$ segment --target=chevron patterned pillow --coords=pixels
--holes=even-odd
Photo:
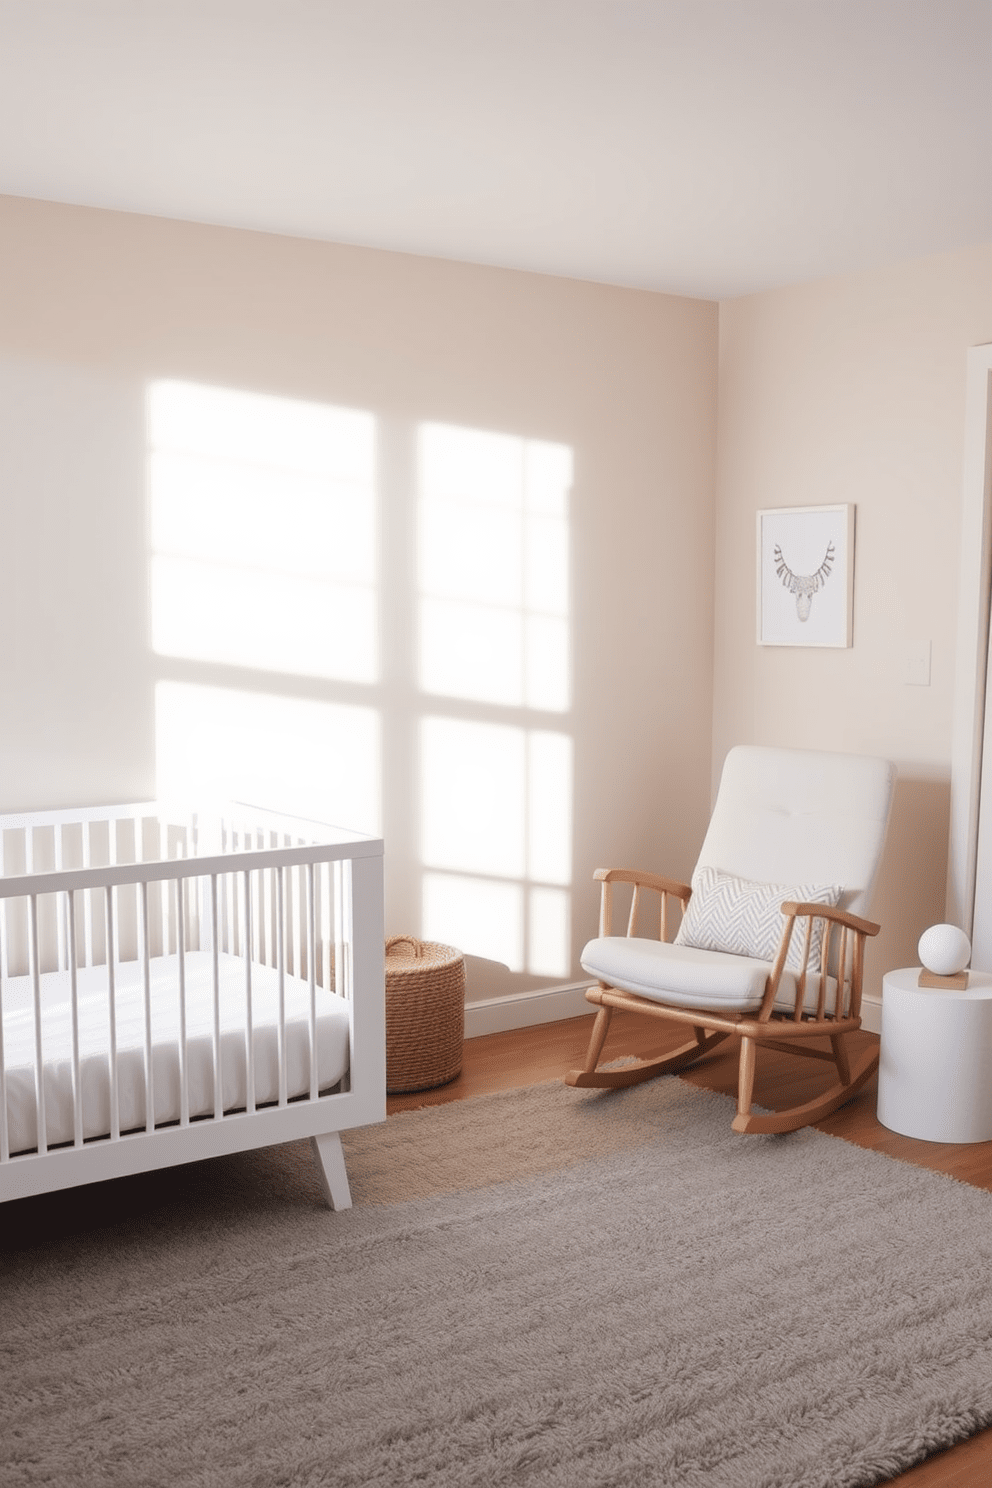
[[[691,898],[674,944],[747,956],[771,962],[777,954],[784,922],[780,907],[784,901],[810,902],[836,908],[844,889],[837,885],[784,885],[750,881],[711,867],[699,867],[693,875]],[[800,970],[805,929],[801,922],[797,922],[786,964],[793,971]],[[810,971],[819,972],[823,922],[814,919],[809,962]]]

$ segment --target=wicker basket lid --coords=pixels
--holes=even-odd
[[[451,967],[462,961],[462,953],[455,948],[441,943],[420,940],[410,936],[394,936],[386,941],[385,952],[387,963],[386,969],[390,977],[424,973]]]

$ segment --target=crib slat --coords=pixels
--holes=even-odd
[[[302,898],[302,881],[300,873],[290,868],[289,879],[292,903],[291,910],[292,938],[292,972],[298,979],[303,976],[303,951],[301,929],[301,917],[303,913]],[[285,838],[285,846],[292,846],[292,838],[287,834]]]
[[[82,1098],[79,1053],[78,988],[75,906],[75,891],[69,890],[66,896],[67,942],[68,965],[70,984],[71,1017],[72,1029],[72,1066],[71,1070],[72,1084],[74,1147],[83,1146]]]
[[[306,868],[301,864],[297,869],[299,896],[299,923],[300,945],[299,975],[304,976],[304,968],[309,960],[311,948],[309,923],[311,903],[308,878],[309,864]],[[309,966],[305,974],[309,975]]]
[[[87,887],[84,892],[84,964],[88,968],[93,966],[93,891]],[[91,822],[87,820],[83,822],[82,845],[82,866],[88,869],[91,865]]]
[[[237,900],[236,883],[233,873],[225,875],[223,900],[225,938],[223,949],[233,954],[237,953],[236,931],[237,927]],[[222,827],[222,836],[223,850],[226,855],[235,852],[235,836],[233,826],[229,829],[225,822]]]
[[[266,871],[262,869],[257,873],[255,881],[256,943],[256,963],[263,966],[270,964],[266,957],[268,952],[265,895]],[[260,850],[265,847],[264,834],[260,828],[257,834],[255,846]]]
[[[276,897],[276,954],[278,978],[278,1029],[277,1040],[279,1095],[279,1106],[287,1105],[287,1077],[285,1023],[285,910],[284,869],[279,867],[274,870]]]
[[[352,923],[352,909],[350,895],[350,862],[342,861],[337,864],[339,891],[339,904],[337,928],[337,951],[336,990],[342,997],[351,998],[351,991],[349,953],[349,941]]]
[[[258,874],[257,904],[258,908],[258,962],[263,965],[272,966],[274,957],[274,945],[269,906],[271,895],[271,875],[267,870],[261,869]],[[260,829],[257,844],[262,851],[266,845],[265,833]]]
[[[117,1141],[120,1135],[116,1013],[115,969],[115,935],[114,890],[112,884],[105,887],[105,920],[109,1023],[109,1064],[111,1107],[111,1141]]]
[[[321,928],[322,983],[325,990],[330,993],[333,987],[331,957],[331,949],[333,942],[332,873],[330,864],[324,862],[320,867],[321,899],[322,922]]]
[[[261,964],[261,874],[252,881],[250,900],[251,906],[251,934],[248,940],[249,954],[256,964]],[[246,846],[254,849],[258,843],[250,836],[246,835]]]
[[[293,891],[292,872],[291,868],[280,869],[282,899],[284,919],[284,948],[286,972],[292,975],[293,935],[292,917],[293,911]],[[280,840],[276,845],[283,846],[284,842]]]
[[[204,949],[202,921],[202,900],[203,896],[202,881],[190,878],[188,898],[186,902],[187,914],[187,932],[191,945],[200,950]],[[183,856],[188,859],[196,858],[198,850],[198,819],[196,813],[189,813]],[[200,889],[195,888],[199,883]]]
[[[145,1029],[144,1050],[144,1061],[146,1119],[145,1128],[148,1133],[154,1131],[155,1125],[154,1083],[153,1071],[149,922],[148,885],[144,879],[139,885],[139,926],[140,930]]]
[[[275,967],[275,895],[273,873],[269,867],[260,872],[260,915],[262,919],[261,936],[262,934],[261,959],[266,966]],[[263,834],[261,844],[263,848],[268,845],[266,834]]]
[[[314,865],[310,862],[306,866],[307,900],[307,950],[309,993],[310,1078],[310,1100],[316,1100],[318,1096],[319,1079],[317,1063],[316,998],[315,957],[316,915]]]
[[[66,956],[66,927],[63,917],[58,914],[58,903],[56,902],[56,969],[61,970],[69,965]],[[64,826],[56,822],[54,826],[54,868],[56,872],[61,872],[64,866],[63,843]]]
[[[189,1105],[187,1043],[187,1003],[185,949],[185,923],[184,900],[186,880],[176,879],[176,929],[179,995],[179,1058],[180,1080],[180,1127],[189,1126]]]
[[[223,1114],[223,1102],[221,1084],[221,1031],[220,1008],[218,898],[217,874],[210,874],[210,903],[212,959],[213,1017],[213,1058],[214,1114],[215,1119],[220,1120]]]
[[[160,944],[162,957],[168,956],[170,952],[170,942],[169,885],[167,880],[163,879],[159,886],[160,903],[159,908],[161,929],[160,934]],[[169,823],[160,824],[160,854],[163,859],[167,859],[173,856],[169,841]]]
[[[246,1022],[246,1110],[250,1115],[255,1109],[255,1080],[252,993],[251,876],[250,870],[246,870],[243,875],[244,893],[244,921],[242,929],[242,949],[245,968]]]
[[[343,865],[339,860],[333,864],[334,886],[334,989],[338,995],[343,995],[343,941],[342,937],[343,915]]]
[[[29,954],[34,1006],[35,1042],[35,1084],[37,1131],[37,1149],[40,1156],[47,1151],[47,1134],[45,1105],[41,997],[38,934],[38,914],[37,895],[31,894],[29,898]]]

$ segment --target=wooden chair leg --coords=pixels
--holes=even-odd
[[[611,1006],[601,1005],[598,1011],[591,1034],[590,1041],[583,1067],[583,1072],[589,1072],[594,1071],[599,1060],[608,1032],[614,1010]]]
[[[694,1040],[657,1059],[639,1062],[616,1070],[598,1070],[597,1065],[603,1049],[614,1009],[604,1004],[599,1008],[582,1068],[569,1071],[564,1078],[567,1085],[583,1088],[619,1089],[686,1068],[729,1036],[723,1032],[710,1033],[703,1027],[694,1027]]]
[[[790,1132],[820,1121],[850,1100],[877,1069],[879,1062],[879,1049],[873,1045],[861,1051],[849,1066],[847,1080],[842,1079],[821,1095],[799,1106],[780,1111],[756,1114],[739,1110],[732,1123],[733,1130],[743,1133],[770,1134]],[[842,1050],[842,1058],[848,1051]]]
[[[738,1100],[738,1119],[743,1119],[749,1116],[751,1110],[756,1064],[756,1046],[754,1040],[742,1036],[739,1061]]]
[[[840,1035],[831,1036],[831,1045],[841,1084],[846,1087],[851,1084],[851,1068],[844,1036]]]

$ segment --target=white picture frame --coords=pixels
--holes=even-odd
[[[757,643],[764,646],[849,647],[853,645],[853,603],[855,508],[853,504],[764,509],[757,512]]]

